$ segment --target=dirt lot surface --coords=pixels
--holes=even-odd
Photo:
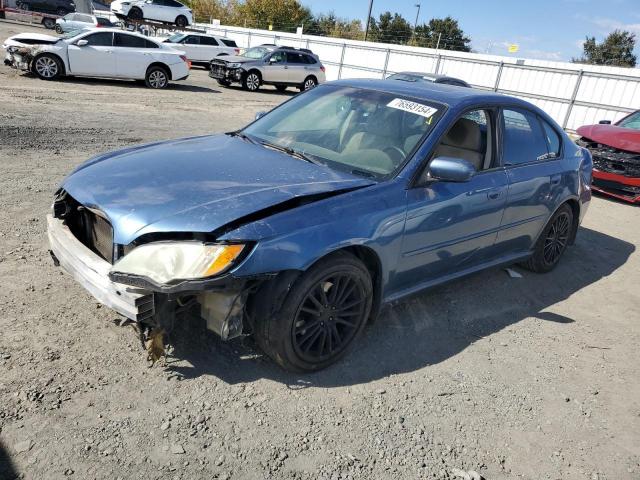
[[[316,479],[454,478],[453,468],[478,471],[487,479],[562,479],[615,480],[640,478],[640,244],[640,209],[596,197],[592,204],[576,243],[553,274],[537,275],[518,269],[524,278],[512,278],[503,270],[493,270],[436,289],[386,309],[345,360],[324,372],[303,376],[285,373],[260,354],[249,338],[225,344],[195,321],[180,324],[172,339],[176,347],[167,367],[148,368],[132,328],[117,326],[115,313],[101,306],[50,261],[44,223],[57,185],[77,164],[96,153],[136,143],[237,128],[288,97],[269,88],[258,94],[218,88],[202,69],[165,91],[150,91],[134,83],[73,79],[47,83],[0,65],[0,192],[0,478],[205,479],[275,478]],[[0,39],[29,28],[0,22]]]

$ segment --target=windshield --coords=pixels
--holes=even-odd
[[[640,110],[630,115],[619,122],[617,126],[630,129],[636,130],[640,130]]]
[[[240,56],[252,59],[260,59],[266,54],[270,51],[269,50],[263,47],[254,47],[248,49],[241,55]]]
[[[186,36],[185,34],[177,33],[172,35],[165,40],[165,42],[170,43],[180,43]]]
[[[80,29],[72,30],[68,32],[63,34],[61,39],[68,40],[72,39],[90,30],[87,28],[82,28]]]
[[[401,166],[423,137],[429,133],[443,113],[444,107],[439,104],[419,99],[408,98],[385,92],[327,85],[318,87],[292,99],[247,127],[242,132],[254,140],[289,149],[328,166],[343,169],[368,176],[386,176]]]

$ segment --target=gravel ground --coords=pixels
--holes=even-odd
[[[0,66],[0,143],[2,207],[0,217],[0,478],[211,479],[269,478],[319,479],[456,478],[453,469],[475,470],[488,479],[562,479],[615,480],[640,478],[640,307],[639,208],[595,197],[575,245],[553,273],[539,276],[523,270],[516,280],[499,268],[441,287],[386,309],[346,359],[324,372],[303,376],[286,373],[261,355],[249,338],[224,344],[195,320],[180,324],[172,339],[175,347],[166,367],[148,368],[132,328],[117,326],[115,313],[101,307],[69,277],[53,266],[47,252],[45,218],[57,185],[74,166],[93,154],[133,143],[235,129],[288,97],[269,88],[257,94],[218,88],[202,69],[165,91],[150,91],[134,83],[75,79],[48,83]],[[0,21],[0,39],[30,28]]]

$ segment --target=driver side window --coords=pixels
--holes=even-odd
[[[270,63],[275,63],[277,64],[284,63],[285,59],[285,52],[276,52],[272,54],[269,60]]]
[[[487,170],[493,166],[493,141],[491,116],[488,110],[478,109],[463,114],[450,128],[443,136],[435,150],[432,159],[439,157],[449,157],[466,160],[472,164],[477,171]]]

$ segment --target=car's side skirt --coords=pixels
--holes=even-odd
[[[503,265],[507,265],[523,261],[529,258],[533,252],[523,252],[514,254],[484,263],[462,270],[452,273],[421,283],[400,291],[396,292],[384,297],[382,303],[390,303],[421,292],[428,289],[460,278],[483,270]]]

